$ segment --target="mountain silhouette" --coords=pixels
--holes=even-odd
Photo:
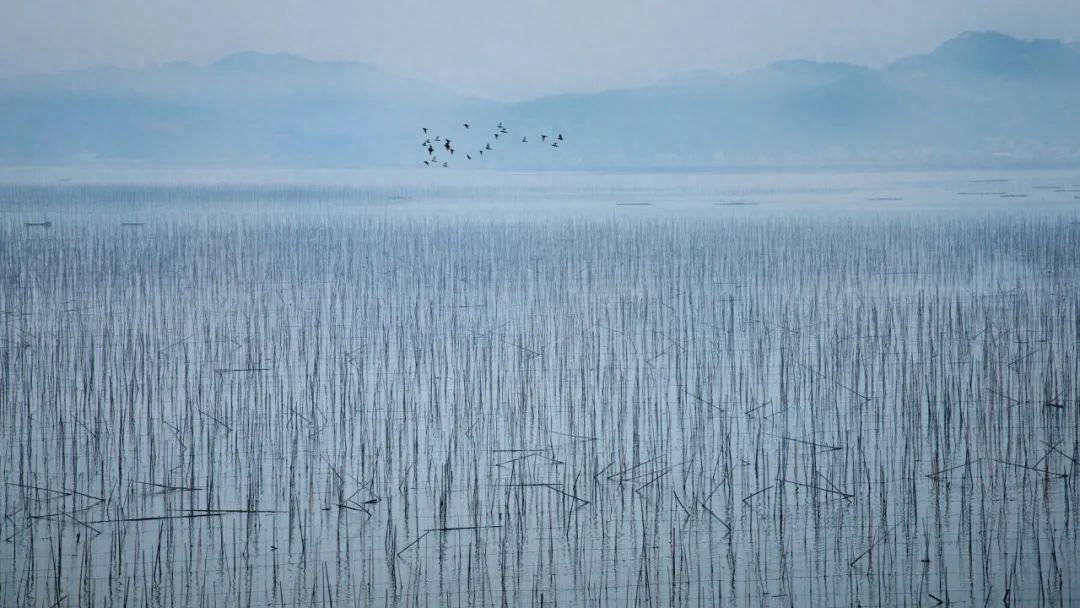
[[[1040,39],[1025,41],[994,32],[967,32],[944,43],[930,53],[911,57],[898,61],[889,66],[888,70],[894,72],[926,72],[944,75],[976,77],[995,76],[1026,79],[1047,77],[1073,79],[1080,78],[1080,55],[1075,46],[1066,45],[1057,40]]]
[[[1074,109],[1080,90],[1080,47],[1054,40],[1021,40],[996,32],[971,32],[955,37],[927,53],[908,57],[877,69],[848,64],[789,60],[734,75],[702,70],[675,74],[647,86],[591,93],[554,95],[511,104],[464,97],[427,83],[395,76],[363,63],[314,61],[294,55],[241,52],[205,65],[177,62],[136,69],[101,68],[0,80],[0,162],[11,164],[58,164],[108,162],[190,165],[364,167],[417,166],[425,153],[414,139],[421,125],[454,138],[465,121],[477,126],[503,123],[520,135],[565,132],[573,141],[557,149],[523,144],[484,157],[482,166],[513,168],[684,168],[1058,165],[1080,161],[1080,115]]]

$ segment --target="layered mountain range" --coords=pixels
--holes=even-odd
[[[175,166],[360,167],[423,166],[422,127],[471,139],[458,145],[481,145],[499,121],[510,131],[487,155],[468,161],[455,154],[454,167],[594,169],[706,169],[796,167],[1054,166],[1080,162],[1080,45],[1053,40],[1024,41],[995,32],[964,33],[932,51],[874,69],[849,64],[786,60],[738,75],[699,71],[677,74],[648,86],[592,93],[557,95],[509,104],[464,97],[434,85],[396,76],[361,63],[313,61],[290,55],[239,53],[207,65],[172,63],[137,69],[102,68],[0,80],[0,163],[47,165],[115,163]],[[522,144],[519,137],[564,133],[567,139],[559,149]]]

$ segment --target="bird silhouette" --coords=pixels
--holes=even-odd
[[[452,156],[456,154],[456,149],[452,144],[452,140],[430,132],[429,127],[420,127],[426,137],[421,145],[427,152],[430,158],[423,160],[425,166],[434,167],[438,166],[449,167],[449,161],[441,161],[436,157],[437,147],[441,148]],[[502,135],[509,135],[509,129],[499,120],[492,135],[494,140],[486,142],[482,148],[478,149],[475,153],[482,157],[485,152],[493,150],[492,141],[497,142]],[[541,142],[548,143],[549,138],[551,147],[559,148],[561,142],[566,141],[564,136],[560,131],[553,134],[539,134]],[[521,138],[521,143],[529,143],[528,136],[523,134]],[[463,121],[461,125],[467,130],[471,129],[471,124]],[[465,153],[465,159],[472,161],[473,153]]]

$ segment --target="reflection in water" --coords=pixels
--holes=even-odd
[[[1071,573],[1080,569],[1076,528],[1078,436],[1078,283],[1080,229],[1071,196],[1010,183],[1033,207],[956,195],[970,180],[817,191],[781,187],[737,193],[672,176],[620,190],[610,181],[487,187],[310,185],[292,187],[24,185],[4,187],[0,223],[0,418],[4,556],[0,556],[0,603],[7,605],[577,605],[759,605],[1070,604],[1080,601]]]

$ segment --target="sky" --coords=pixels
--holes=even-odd
[[[172,61],[208,62],[235,51],[287,52],[319,60],[363,61],[389,72],[439,83],[461,93],[503,100],[643,84],[682,71],[702,68],[734,73],[786,58],[839,61],[875,66],[909,55],[927,51],[963,31],[995,30],[1021,38],[1080,40],[1080,0],[691,0],[0,0],[0,75],[50,72],[102,65],[133,67]]]

